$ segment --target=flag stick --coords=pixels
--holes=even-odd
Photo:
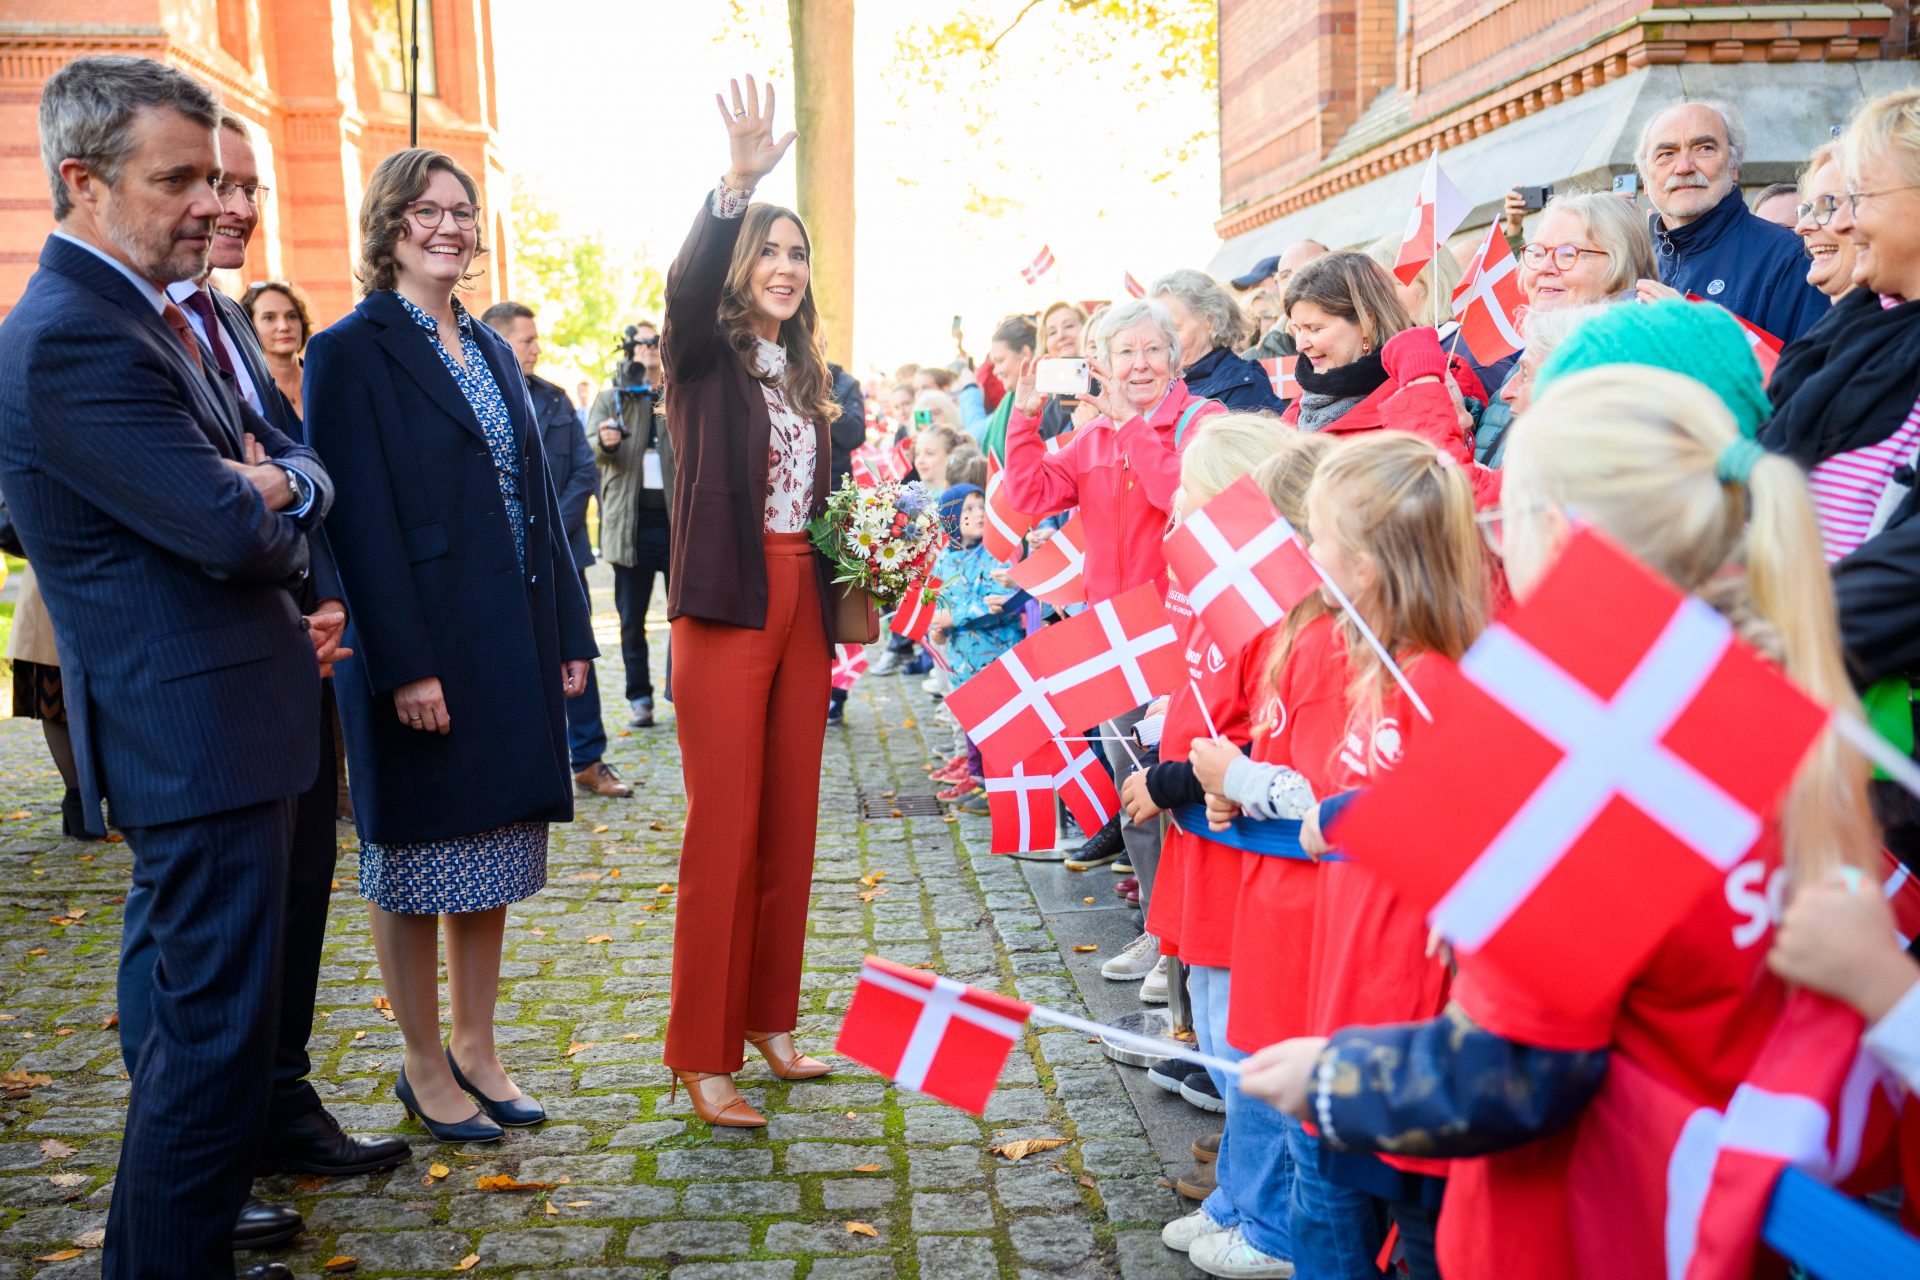
[[[1858,749],[1912,795],[1920,798],[1920,766],[1879,735],[1868,723],[1847,712],[1835,711],[1831,718],[1831,726],[1836,733]]]
[[[1176,1057],[1236,1077],[1241,1074],[1241,1065],[1167,1040],[1137,1034],[1037,1006],[1031,1006],[1031,1018],[1036,1021],[1082,1031],[1122,1045],[1150,1053],[1156,1057]]]
[[[1208,731],[1210,737],[1219,738],[1220,734],[1207,706],[1197,682],[1190,675],[1190,684]]]
[[[1413,688],[1405,675],[1368,624],[1342,590],[1319,563],[1309,555],[1308,562],[1337,600],[1419,713],[1430,724],[1433,718],[1429,709]]]

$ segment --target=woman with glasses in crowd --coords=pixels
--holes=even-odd
[[[302,356],[313,329],[312,311],[304,291],[297,286],[284,281],[260,281],[250,285],[240,301],[252,321],[274,381],[298,415],[304,417],[302,393]]]
[[[1834,302],[1854,287],[1855,244],[1851,237],[1838,234],[1832,225],[1847,190],[1841,164],[1839,140],[1824,144],[1814,152],[1799,182],[1794,230],[1800,235],[1810,259],[1807,280]]]
[[[494,1021],[506,910],[545,886],[548,824],[573,818],[564,697],[581,693],[595,648],[586,600],[561,527],[525,383],[510,346],[454,299],[483,248],[477,186],[455,160],[415,148],[391,155],[373,172],[361,209],[360,304],[310,343],[304,387],[309,433],[337,487],[327,531],[348,601],[350,658],[336,666],[336,683],[361,844],[360,877],[385,990],[406,1045],[395,1093],[439,1140],[453,1142],[498,1141],[504,1125],[537,1124],[545,1111],[510,1080],[496,1053]],[[438,970],[440,922],[444,916],[451,1033],[442,1050]]]

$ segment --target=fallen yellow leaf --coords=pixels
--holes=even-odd
[[[594,945],[606,943],[613,941],[613,936],[605,934],[598,934],[590,936],[586,941],[590,945]]]
[[[548,1216],[558,1216],[559,1211],[550,1199],[545,1202],[544,1212]]]
[[[620,868],[613,868],[607,872],[608,878],[620,878],[622,873]]]
[[[1073,947],[1073,950],[1077,953],[1087,953],[1096,952],[1098,948],[1097,944],[1081,944]]]
[[[1063,1138],[1036,1138],[1018,1140],[990,1146],[989,1151],[1006,1159],[1011,1162],[1017,1162],[1034,1153],[1052,1150],[1065,1145],[1067,1140]]]
[[[50,1138],[41,1140],[39,1148],[44,1158],[51,1160],[59,1160],[67,1158],[73,1155],[76,1149],[71,1145],[57,1139]]]
[[[573,1208],[590,1207],[596,1202],[591,1200],[578,1200],[565,1202],[565,1207]]]
[[[436,1179],[441,1179],[449,1176],[451,1171],[450,1167],[442,1163],[433,1163],[428,1172],[430,1177]]]
[[[876,1228],[866,1222],[849,1221],[845,1223],[846,1233],[878,1238],[879,1233]]]
[[[331,1273],[346,1273],[354,1271],[357,1267],[357,1257],[348,1255],[338,1255],[327,1260],[323,1265],[324,1270]]]
[[[477,1265],[480,1259],[478,1253],[470,1253],[452,1268],[456,1272],[465,1272]]]
[[[45,1262],[61,1262],[82,1256],[84,1251],[76,1248],[57,1251],[51,1254],[37,1256],[34,1260]]]
[[[862,891],[857,896],[861,901],[870,903],[878,898],[887,894],[890,888],[883,885],[874,888]]]
[[[577,1054],[585,1049],[593,1046],[597,1042],[573,1042],[566,1051],[564,1056],[571,1057]]]
[[[879,1171],[884,1167],[880,1164],[874,1163],[861,1166],[857,1166],[853,1171],[858,1172],[875,1172]]]
[[[657,887],[656,893],[660,895],[672,895],[675,891],[675,886],[669,883],[664,883]]]
[[[507,1175],[490,1175],[477,1178],[476,1186],[481,1192],[550,1190],[558,1184],[550,1182],[521,1182]]]
[[[29,1096],[32,1090],[52,1083],[51,1077],[45,1074],[29,1073],[23,1070],[14,1070],[0,1076],[0,1093],[10,1100],[22,1100]]]
[[[88,1176],[80,1173],[62,1173],[50,1175],[49,1180],[52,1185],[65,1189],[76,1187],[83,1185],[88,1181]]]
[[[1083,903],[1087,905],[1093,905],[1096,900],[1093,896],[1088,896],[1083,899]]]
[[[602,873],[598,872],[589,872],[587,873],[578,873],[567,876],[568,880],[582,880],[593,881],[602,878]]]
[[[83,1249],[98,1249],[104,1246],[106,1232],[104,1226],[92,1229],[75,1237],[72,1243]]]

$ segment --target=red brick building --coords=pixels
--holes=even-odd
[[[252,124],[263,183],[272,189],[246,268],[219,282],[233,293],[255,278],[290,279],[307,289],[323,326],[348,310],[357,297],[351,269],[358,247],[357,214],[366,179],[382,157],[409,144],[403,20],[392,0],[53,0],[5,0],[0,6],[0,295],[0,317],[22,293],[52,223],[48,189],[37,146],[37,110],[42,82],[68,61],[92,53],[138,54],[170,63],[215,87],[226,105]],[[509,192],[497,148],[490,0],[420,0],[420,142],[454,155],[481,185],[492,253],[474,301],[485,306],[511,276],[504,224]]]
[[[1805,157],[1862,99],[1915,84],[1915,0],[1880,3],[1746,3],[1718,0],[1662,5],[1650,0],[1219,0],[1221,248],[1215,273],[1231,275],[1305,237],[1342,247],[1370,240],[1402,226],[1428,155],[1438,146],[1447,173],[1476,206],[1473,222],[1485,227],[1507,189],[1522,182],[1599,189],[1633,168],[1638,134],[1647,118],[1675,98],[1720,98],[1740,106],[1752,136],[1740,181],[1748,187],[1793,178]]]

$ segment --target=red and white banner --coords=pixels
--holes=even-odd
[[[1342,848],[1395,883],[1461,953],[1479,953],[1518,986],[1575,1004],[1617,990],[1656,944],[1751,849],[1828,715],[1735,637],[1725,618],[1637,563],[1590,529],[1576,534],[1528,600],[1491,625],[1456,668],[1436,668],[1433,725],[1413,741],[1401,765],[1353,805],[1338,829]],[[1463,775],[1460,760],[1499,758],[1502,768]]]
[[[1056,260],[1049,246],[1044,245],[1031,264],[1022,268],[1022,276],[1028,284],[1034,284],[1056,265]]]
[[[984,492],[985,514],[984,544],[990,557],[1004,564],[1013,562],[1020,557],[1024,537],[1037,523],[1037,517],[1017,510],[1005,490],[1003,469],[989,455],[989,478]]]
[[[1282,400],[1291,402],[1299,396],[1300,388],[1295,373],[1299,356],[1294,356],[1261,359],[1259,363],[1270,378],[1275,396]]]
[[[1461,335],[1475,358],[1482,365],[1492,364],[1525,346],[1519,330],[1521,312],[1527,304],[1516,265],[1502,230],[1502,223],[1495,221],[1473,259],[1467,273],[1452,295],[1452,314],[1460,319]]]
[[[1167,565],[1222,654],[1230,659],[1280,621],[1291,608],[1318,590],[1321,581],[1295,529],[1279,514],[1252,476],[1244,476],[1199,509],[1186,515],[1164,542]]]
[[[947,978],[869,955],[866,959],[835,1044],[835,1052],[893,1079],[896,1083],[982,1115],[999,1075],[1033,1007],[1016,999],[964,985]]]
[[[1083,518],[1077,514],[1008,572],[1011,581],[1038,599],[1056,605],[1085,603],[1084,574],[1085,527]]]
[[[1123,281],[1125,290],[1132,298],[1145,298],[1145,287],[1129,272],[1125,272]]]
[[[1727,311],[1741,325],[1761,370],[1763,384],[1769,382],[1784,346],[1783,342],[1772,334],[1735,313]],[[1712,303],[1711,299],[1689,292],[1685,297],[1690,303]]]
[[[1028,665],[1035,660],[1035,642],[1052,627],[1015,645],[946,696],[943,704],[955,716],[974,745],[982,751],[991,776],[1009,776],[1014,765],[1023,763],[1053,736],[1084,731],[1070,730],[1052,703],[1044,677]]]
[[[889,624],[889,630],[915,642],[924,641],[938,607],[937,598],[942,585],[942,579],[931,577],[911,586],[898,604]]]
[[[1147,582],[1032,635],[1015,650],[1032,646],[1034,671],[1045,678],[1047,695],[1058,717],[1066,723],[1085,726],[1101,723],[1170,692],[1189,677],[1177,635],[1156,586]]]
[[[1403,238],[1392,274],[1404,284],[1412,281],[1433,257],[1442,242],[1458,228],[1471,210],[1471,204],[1452,183],[1438,163],[1438,150],[1430,158],[1422,179],[1416,202],[1403,232]]]
[[[867,671],[869,665],[863,646],[856,644],[835,645],[831,670],[831,687],[844,690],[851,689],[859,676]]]

